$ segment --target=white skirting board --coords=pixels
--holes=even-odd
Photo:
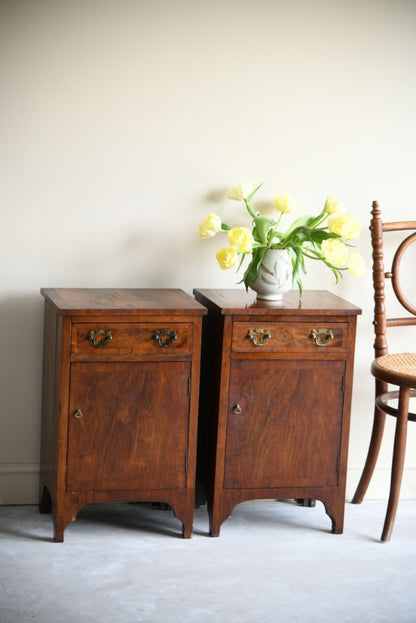
[[[389,494],[391,469],[391,466],[380,465],[375,471],[368,489],[365,499],[372,499],[376,500],[383,499],[387,499]],[[416,465],[408,465],[404,470],[400,497],[403,499],[416,499]],[[351,500],[354,494],[362,472],[363,466],[349,466],[347,476],[346,499]]]
[[[39,500],[39,464],[35,463],[29,463],[25,464],[19,463],[4,463],[0,465],[0,504],[5,505],[37,504]]]

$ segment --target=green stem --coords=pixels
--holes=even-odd
[[[249,213],[253,219],[256,217],[256,213],[254,211],[251,207],[247,199],[244,199],[245,204],[247,209]]]
[[[328,215],[324,207],[321,212],[313,221],[310,226],[310,227],[314,228],[321,224],[326,218]]]
[[[276,222],[276,224],[274,228],[277,229],[277,227],[278,227],[281,220],[283,216],[283,214],[284,213],[280,212],[279,216]]]

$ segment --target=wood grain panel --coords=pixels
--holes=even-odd
[[[185,362],[165,363],[161,366],[156,363],[143,362],[139,363],[78,363],[72,365],[69,413],[67,491],[104,490],[157,489],[184,488],[186,483],[186,460],[188,437],[188,384],[190,373],[190,364]]]
[[[268,361],[237,360],[232,362],[230,383],[224,488],[260,488],[326,486],[337,486],[337,461],[340,450],[342,412],[344,361],[319,361],[274,362],[272,367]],[[240,414],[234,412],[237,404],[241,410]]]
[[[133,322],[119,323],[99,321],[87,323],[74,323],[72,327],[71,347],[72,361],[99,361],[117,358],[126,358],[133,359],[137,356],[151,356],[165,359],[177,355],[191,355],[192,349],[192,323],[158,322],[149,323],[143,322]],[[104,347],[96,347],[88,338],[89,330],[100,330],[111,331],[112,338]],[[162,329],[175,332],[176,337],[171,344],[165,347],[161,347],[154,337],[154,331]]]

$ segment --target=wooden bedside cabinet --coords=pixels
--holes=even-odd
[[[322,291],[305,291],[300,304],[298,291],[287,292],[280,305],[264,301],[256,301],[255,296],[239,290],[197,290],[193,291],[197,300],[208,308],[203,335],[198,474],[207,496],[211,536],[218,536],[221,525],[238,503],[252,499],[299,499],[306,505],[313,505],[315,499],[322,501],[332,521],[332,531],[340,534],[343,530],[348,444],[356,326],[358,308],[331,293]]]
[[[94,502],[121,501],[150,501],[168,503],[183,526],[182,534],[186,539],[192,535],[195,491],[197,424],[202,316],[207,311],[183,291],[163,289],[41,289],[45,301],[40,512],[53,511],[55,542],[62,542],[65,528],[83,505]]]

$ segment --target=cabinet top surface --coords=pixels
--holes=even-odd
[[[315,290],[304,291],[300,300],[298,290],[292,290],[283,295],[283,300],[279,302],[256,300],[256,294],[236,289],[195,289],[194,293],[198,301],[210,307],[215,306],[224,314],[243,315],[248,313],[252,315],[267,315],[271,314],[284,316],[289,314],[304,315],[316,314],[325,315],[356,315],[361,314],[361,309],[329,291]]]
[[[122,313],[128,315],[136,313],[149,313],[190,314],[201,314],[206,313],[206,309],[181,289],[128,289],[106,288],[41,288],[41,294],[62,314],[82,314],[94,312]]]

